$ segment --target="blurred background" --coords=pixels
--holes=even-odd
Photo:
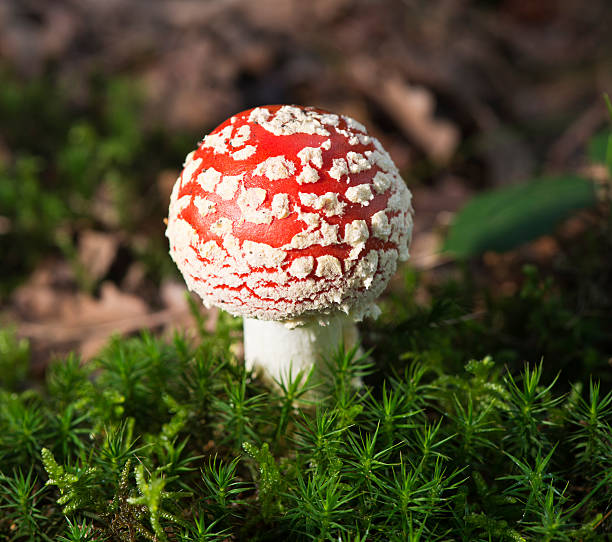
[[[612,91],[612,6],[609,0],[137,0],[3,0],[0,4],[0,318],[0,352],[28,339],[34,374],[41,373],[48,358],[74,349],[87,359],[95,354],[112,333],[130,334],[142,329],[161,331],[194,325],[183,283],[168,256],[163,222],[171,189],[187,153],[222,120],[238,111],[261,104],[292,103],[317,106],[351,116],[364,123],[389,151],[413,193],[416,221],[411,261],[391,286],[391,292],[408,289],[415,304],[428,305],[442,284],[454,283],[453,298],[462,308],[462,317],[479,319],[489,297],[524,294],[526,263],[530,273],[552,274],[564,297],[565,322],[580,313],[610,315],[612,293],[609,196],[610,174],[604,161],[610,123],[602,93]]]

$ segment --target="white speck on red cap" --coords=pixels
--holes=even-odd
[[[218,195],[224,200],[232,200],[239,186],[239,183],[242,181],[244,174],[239,175],[225,175],[222,181],[217,185],[215,190]]]
[[[217,305],[233,314],[268,320],[292,320],[344,311],[357,319],[376,311],[371,307],[396,269],[398,259],[407,259],[412,229],[411,196],[391,159],[378,140],[367,135],[365,127],[352,119],[315,109],[295,106],[266,106],[239,113],[219,126],[188,156],[172,193],[166,234],[170,241],[170,254],[183,274],[189,288],[197,292],[207,305]]]
[[[374,197],[371,190],[371,186],[368,182],[368,184],[361,184],[354,186],[350,186],[346,191],[345,195],[348,200],[354,203],[358,203],[364,206],[369,205],[370,202]]]
[[[256,146],[248,145],[232,153],[231,155],[234,160],[246,160],[256,152]]]

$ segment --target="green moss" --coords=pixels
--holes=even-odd
[[[0,535],[13,541],[39,537],[50,540],[279,540],[605,540],[612,532],[608,511],[612,482],[612,397],[608,385],[590,380],[591,364],[573,372],[576,377],[568,392],[562,377],[547,379],[546,361],[514,370],[497,362],[494,355],[472,360],[463,350],[448,350],[460,334],[468,344],[487,334],[467,319],[456,319],[450,341],[448,326],[431,325],[439,319],[448,322],[448,309],[409,307],[405,298],[403,315],[391,331],[396,360],[390,360],[391,349],[357,359],[355,351],[333,355],[327,362],[336,376],[318,388],[316,405],[307,402],[313,391],[306,374],[270,390],[240,367],[230,352],[237,322],[223,317],[215,334],[203,332],[195,344],[178,335],[169,344],[146,334],[136,338],[114,339],[92,365],[82,366],[74,356],[52,363],[44,388],[16,393],[5,389],[0,397]],[[604,366],[608,360],[595,341],[592,346],[595,367]],[[13,340],[9,361],[27,349]],[[411,334],[425,333],[428,347],[423,349]],[[350,385],[359,375],[367,384],[359,390]],[[547,299],[538,280],[537,297]],[[540,310],[530,296],[532,311]]]

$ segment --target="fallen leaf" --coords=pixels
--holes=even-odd
[[[78,258],[81,265],[87,274],[89,279],[93,281],[98,281],[106,275],[110,268],[116,256],[119,243],[119,236],[115,233],[108,233],[89,230],[85,230],[79,234],[78,253]]]
[[[448,162],[455,152],[460,140],[460,133],[457,127],[449,121],[435,117],[435,99],[431,91],[422,86],[412,85],[405,81],[397,75],[381,72],[372,59],[365,57],[355,59],[349,64],[351,73],[357,82],[363,89],[388,115],[403,131],[412,140],[434,161],[443,164]]]

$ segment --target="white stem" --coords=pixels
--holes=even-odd
[[[289,375],[294,379],[301,369],[306,373],[314,366],[320,368],[322,358],[337,350],[342,342],[347,350],[359,340],[355,325],[342,314],[330,318],[328,324],[323,326],[317,320],[310,320],[290,329],[285,323],[277,321],[267,321],[244,318],[244,341],[245,361],[247,369],[259,370],[265,379],[287,380]]]

